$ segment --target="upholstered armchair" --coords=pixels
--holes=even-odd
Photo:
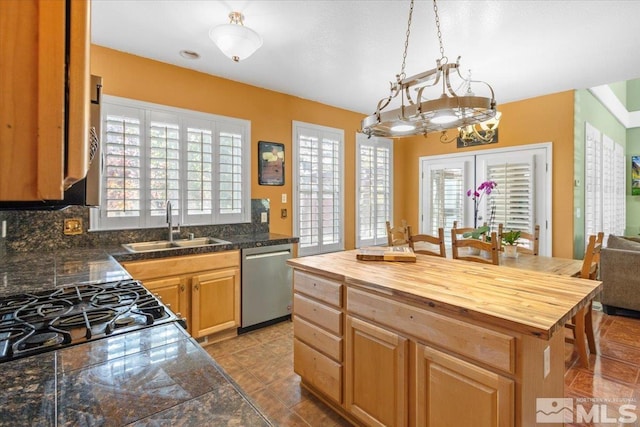
[[[605,313],[610,314],[616,314],[617,309],[634,310],[640,312],[640,238],[615,236],[609,235],[606,246],[601,250],[600,271],[600,279],[603,283],[603,291],[600,299]]]

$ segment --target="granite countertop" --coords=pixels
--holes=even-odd
[[[84,248],[68,249],[52,252],[16,252],[0,256],[0,297],[22,293],[42,291],[60,286],[83,282],[105,282],[132,278],[119,262],[198,254],[298,242],[298,238],[274,233],[261,233],[224,237],[231,244],[212,246],[185,248],[136,253],[130,253],[121,246],[102,248]]]
[[[2,410],[0,426],[30,425],[43,426],[64,425],[147,426],[167,425],[176,426],[209,425],[258,426],[271,424],[209,355],[176,323],[168,323],[3,363],[0,379],[0,406]],[[230,250],[297,242],[298,238],[269,233],[228,237],[229,245],[132,254],[120,246],[112,248],[80,248],[49,252],[18,252],[0,256],[0,297],[47,290],[61,286],[86,282],[95,283],[129,279],[129,275],[117,261],[124,261]]]
[[[265,246],[269,246],[282,244],[297,243],[300,238],[273,233],[258,233],[254,234],[227,236],[220,237],[231,243],[227,244],[196,247],[174,248],[147,252],[131,253],[121,246],[110,247],[105,249],[116,259],[121,262],[149,259],[162,258],[172,256],[178,256],[244,249]]]
[[[2,364],[0,403],[2,410],[0,426],[30,425],[37,426],[69,425],[106,426],[208,425],[233,426],[267,426],[271,425],[244,395],[242,391],[199,345],[176,322],[162,325],[8,362]]]

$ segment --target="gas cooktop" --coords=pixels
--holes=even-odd
[[[185,327],[184,321],[175,315],[139,282],[134,280],[123,280],[105,283],[85,283],[59,287],[46,292],[26,293],[0,298],[0,363],[10,360],[131,331],[171,321],[179,321]]]

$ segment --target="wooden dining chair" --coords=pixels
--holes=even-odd
[[[400,226],[392,227],[389,221],[386,221],[386,225],[388,242],[388,246],[399,246],[408,244],[407,225],[406,220],[402,220]]]
[[[455,229],[458,238],[461,239],[463,234],[472,232],[476,229],[473,227],[458,227],[458,222],[456,219],[453,223],[453,227],[452,230]]]
[[[438,229],[438,235],[436,236],[425,234],[413,234],[411,226],[407,226],[407,230],[409,247],[417,254],[423,254],[435,256],[446,257],[444,231],[443,227]],[[415,243],[419,242],[428,243],[433,250],[423,247],[415,248]],[[439,250],[435,251],[436,246]]]
[[[585,368],[589,368],[589,361],[587,351],[587,345],[591,354],[597,354],[592,317],[592,302],[590,301],[588,305],[577,312],[572,318],[571,322],[567,323],[565,326],[573,331],[573,336],[564,338],[566,342],[572,343],[576,346],[581,364]],[[604,233],[600,232],[597,236],[593,235],[589,236],[587,247],[584,255],[582,268],[579,277],[585,279],[597,280],[601,252]]]
[[[491,232],[491,241],[485,241],[471,238],[461,239],[457,236],[460,234],[460,229],[453,228],[451,229],[452,249],[452,258],[457,259],[489,264],[499,265],[499,245],[496,232]],[[462,248],[475,248],[480,250],[480,254],[476,255],[468,254],[464,255],[458,250]],[[488,252],[490,254],[490,258],[483,258],[482,251]]]
[[[524,246],[519,243],[518,248],[518,253],[523,253],[535,255],[539,255],[539,244],[540,226],[536,224],[532,233],[521,231],[520,238],[517,242],[525,243],[526,240],[526,246]],[[498,226],[498,238],[501,244],[501,251],[502,249],[502,245],[503,225],[501,222]]]

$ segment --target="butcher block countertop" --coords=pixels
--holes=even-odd
[[[391,296],[414,305],[423,306],[429,310],[472,322],[480,322],[505,328],[512,331],[548,339],[557,331],[580,309],[586,306],[601,290],[602,282],[502,266],[498,266],[417,254],[417,263],[374,261],[362,261],[355,259],[359,250],[354,250],[292,259],[287,263],[296,269],[326,276],[344,282],[347,286],[355,285]]]

